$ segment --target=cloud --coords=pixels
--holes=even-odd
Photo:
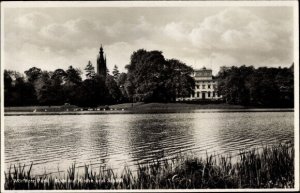
[[[199,27],[193,29],[189,35],[190,39],[194,45],[200,48],[219,49],[223,50],[232,49],[239,51],[242,50],[256,50],[258,49],[263,52],[269,51],[273,48],[273,43],[276,39],[276,32],[271,30],[268,22],[263,19],[258,17],[254,14],[247,10],[239,8],[237,9],[232,9],[232,8],[223,11],[216,15],[206,18],[203,22],[199,24]]]
[[[127,42],[118,42],[104,47],[104,50],[106,54],[108,67],[110,70],[111,71],[113,69],[114,65],[117,65],[120,71],[124,72],[125,71],[125,67],[130,61],[130,57],[133,52],[134,51],[135,51],[137,47],[134,45]]]
[[[167,34],[175,40],[188,40],[196,47],[202,49],[221,49],[225,50],[228,49],[245,50],[258,49],[263,52],[270,51],[277,42],[278,38],[282,32],[286,36],[291,37],[290,27],[288,27],[284,30],[272,25],[262,18],[260,18],[248,10],[240,8],[229,8],[215,15],[207,17],[200,23],[196,23],[193,29],[181,22],[171,22],[166,25],[164,31]],[[289,24],[284,23],[285,25]]]
[[[38,8],[27,11],[19,11],[6,12],[4,20],[5,44],[4,48],[5,60],[5,68],[18,70],[22,72],[30,66],[35,65],[43,69],[52,70],[59,68],[67,68],[70,64],[83,70],[89,59],[96,66],[96,57],[102,42],[110,71],[116,63],[121,71],[125,71],[124,66],[129,63],[131,54],[138,49],[143,48],[149,50],[161,50],[166,58],[176,58],[196,68],[204,66],[211,66],[214,70],[218,67],[224,65],[238,65],[242,64],[258,66],[267,65],[271,66],[278,65],[290,65],[293,60],[293,22],[291,8],[276,9],[272,8],[242,8],[238,7],[230,8],[190,8],[150,8],[146,9],[130,8],[123,9],[113,8],[92,9],[84,8],[52,9],[47,7],[42,11]]]
[[[256,15],[251,11],[241,8],[230,8],[222,11],[217,14],[207,17],[201,22],[195,24],[193,28],[183,27],[182,23],[172,22],[166,25],[165,29],[170,35],[172,31],[174,33],[168,37],[172,37],[176,41],[189,41],[194,48],[203,51],[208,50],[218,55],[218,62],[223,63],[225,66],[231,63],[239,64],[258,65],[263,64],[268,65],[283,65],[287,60],[287,58],[292,58],[292,44],[291,40],[293,36],[292,33],[291,21],[283,21],[277,20],[278,23],[282,24],[281,27]],[[201,61],[208,61],[206,60],[200,60]],[[284,54],[288,54],[285,57]]]
[[[105,38],[109,36],[107,30],[103,27],[99,26],[95,21],[89,21],[85,19],[75,19],[73,20],[69,20],[63,23],[52,23],[43,27],[40,31],[40,35],[44,40],[45,44],[51,45],[54,50],[58,50],[65,49],[73,52],[82,47],[89,46],[93,45],[95,41],[101,38]]]
[[[38,12],[32,12],[18,17],[14,19],[14,21],[15,25],[23,29],[24,30],[28,29],[31,30],[35,30],[42,26],[44,22],[45,23],[51,21],[51,17],[48,16],[48,15]]]
[[[171,22],[166,25],[163,30],[165,34],[166,35],[172,38],[177,41],[182,41],[187,39],[187,34],[189,33],[189,29],[192,27],[187,23],[179,22]]]
[[[59,24],[53,23],[55,24],[51,24],[41,29],[41,35],[45,37],[53,40],[53,39],[55,40],[64,38],[64,36],[66,37],[70,36],[70,29],[66,26]]]

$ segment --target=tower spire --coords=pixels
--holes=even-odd
[[[100,53],[99,51],[100,55],[102,53],[103,55],[103,50],[102,43],[100,47]]]
[[[97,58],[97,74],[103,76],[105,79],[107,72],[106,74],[107,69],[106,64],[106,56],[104,56],[104,53],[103,48],[101,43],[99,54]]]

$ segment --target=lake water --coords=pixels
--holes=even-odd
[[[132,114],[70,115],[12,116],[5,116],[5,159],[6,169],[11,164],[27,164],[34,163],[33,173],[38,174],[48,173],[60,171],[64,171],[75,162],[77,167],[88,163],[94,168],[98,168],[101,163],[120,171],[125,164],[134,168],[134,165],[158,158],[170,158],[181,153],[192,153],[198,156],[205,156],[206,152],[210,154],[236,154],[243,149],[275,144],[281,142],[294,140],[294,112],[226,112],[211,110],[196,110],[191,112],[181,113]]]

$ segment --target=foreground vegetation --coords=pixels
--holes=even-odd
[[[260,150],[256,149],[249,151],[241,152],[236,161],[232,161],[231,156],[222,156],[216,157],[208,154],[205,159],[192,156],[185,157],[179,154],[175,159],[167,160],[157,160],[147,164],[139,164],[137,170],[133,171],[125,165],[123,172],[118,176],[112,169],[101,167],[97,171],[90,169],[85,165],[85,171],[83,175],[79,175],[74,163],[68,170],[66,177],[60,178],[50,175],[34,176],[31,174],[32,164],[29,168],[25,170],[25,166],[14,167],[9,169],[5,176],[5,189],[9,190],[44,189],[55,189],[59,190],[64,189],[183,189],[224,188],[294,188],[294,147],[289,144],[281,144],[276,146],[266,147]]]

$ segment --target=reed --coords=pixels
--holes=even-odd
[[[79,175],[73,163],[67,171],[66,176],[59,178],[49,175],[35,176],[31,175],[32,163],[27,170],[22,165],[10,167],[5,175],[5,189],[10,190],[49,190],[47,189],[66,190],[95,189],[193,189],[216,188],[220,189],[233,188],[294,188],[294,148],[290,143],[269,147],[263,147],[261,150],[255,149],[248,151],[242,151],[233,163],[231,155],[221,156],[206,155],[206,158],[199,158],[192,155],[186,156],[179,155],[172,159],[166,160],[156,160],[143,164],[138,164],[136,172],[132,170],[126,165],[119,176],[111,169],[101,165],[98,172],[86,165],[84,167],[84,175]]]

